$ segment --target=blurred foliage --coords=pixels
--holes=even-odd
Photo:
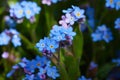
[[[86,75],[87,77],[87,72],[90,62],[93,61],[97,63],[99,67],[96,76],[92,79],[95,80],[106,80],[108,74],[115,65],[111,64],[111,62],[112,58],[116,57],[116,51],[120,49],[119,41],[120,41],[119,31],[115,30],[114,27],[114,22],[116,18],[120,17],[120,11],[117,11],[113,9],[109,10],[110,9],[105,8],[105,0],[64,0],[50,6],[45,5],[41,4],[41,0],[32,0],[30,1],[35,1],[42,9],[39,15],[36,15],[36,21],[35,23],[31,23],[27,20],[25,19],[23,23],[19,24],[17,24],[16,29],[20,32],[20,36],[22,40],[22,46],[20,47],[14,48],[12,44],[10,44],[7,46],[0,46],[0,55],[5,51],[14,56],[13,59],[4,59],[0,57],[0,80],[20,80],[24,76],[22,75],[21,77],[21,72],[17,72],[10,78],[6,78],[6,74],[11,70],[12,66],[13,65],[19,62],[21,58],[25,57],[29,59],[33,59],[36,55],[41,55],[37,49],[36,50],[35,45],[38,41],[46,36],[48,36],[51,29],[53,25],[58,24],[58,23],[61,18],[62,14],[62,10],[71,7],[71,5],[75,5],[85,9],[87,4],[95,9],[95,17],[96,23],[95,29],[98,25],[105,24],[112,30],[114,38],[114,40],[108,44],[104,42],[100,42],[96,43],[92,42],[90,34],[94,31],[89,27],[85,32],[81,32],[79,29],[79,24],[78,24],[74,26],[74,31],[78,34],[74,37],[73,44],[69,49],[62,50],[61,48],[61,55],[60,66],[56,65],[58,68],[61,76],[57,79],[64,80],[77,80],[80,75]],[[1,0],[0,5],[0,24],[1,24],[0,28],[0,32],[9,27],[5,24],[4,17],[4,16],[9,15],[9,4],[14,1],[15,2],[20,0]]]

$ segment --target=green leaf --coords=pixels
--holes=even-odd
[[[0,12],[0,16],[2,14],[5,9],[5,7],[1,7]]]
[[[65,59],[65,65],[67,72],[69,76],[69,80],[77,80],[80,75],[79,65],[78,62],[74,57],[75,56],[66,56]]]
[[[15,4],[16,4],[17,0],[9,0],[7,1],[9,6]]]
[[[69,78],[64,65],[62,64],[61,64],[57,67],[59,67],[60,77],[61,80],[69,80]]]
[[[3,78],[1,75],[0,80],[5,80],[4,77]]]
[[[111,63],[107,64],[98,69],[98,71],[97,75],[100,80],[103,80],[105,77],[106,79],[106,77],[110,71],[115,65],[116,64],[109,64]]]
[[[82,31],[81,33],[78,26],[75,30],[76,34],[75,38],[74,36],[73,45],[73,52],[75,56],[78,60],[80,59],[82,55],[83,45],[83,40]]]
[[[45,10],[45,14],[44,12],[45,16],[46,21],[45,19],[46,23],[46,24],[48,32],[50,32],[52,26],[56,24],[57,23],[55,19],[54,18],[54,7],[48,7],[44,6]]]

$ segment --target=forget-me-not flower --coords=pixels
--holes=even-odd
[[[25,1],[21,1],[23,2],[18,2],[15,4],[11,4],[10,7],[10,11],[9,9],[10,15],[11,17],[16,18],[19,20],[19,19],[23,19],[24,17],[30,20],[31,22],[31,19],[34,19],[33,16],[34,18],[37,13],[38,15],[41,10],[41,9],[35,2]]]
[[[71,7],[73,8],[68,8],[67,10],[63,10],[63,14],[64,13],[66,14],[62,16],[62,20],[59,21],[59,24],[66,28],[70,27],[71,26],[76,22],[80,22],[78,23],[84,22],[85,18],[85,14],[84,16],[85,11],[84,10],[79,8],[80,7],[74,6]]]
[[[115,6],[115,0],[106,0],[106,5],[105,3],[106,7],[114,8]]]
[[[120,8],[120,0],[115,0],[115,6],[116,10],[119,10]]]
[[[36,58],[31,60],[27,60],[26,58],[23,58],[22,61],[15,65],[11,71],[7,74],[7,77],[9,77],[13,74],[15,73],[13,72],[17,71],[15,70],[20,68],[23,69],[25,76],[24,80],[43,80],[43,79],[47,80],[48,78],[55,79],[60,76],[56,67],[55,66],[51,66],[51,61],[49,60],[47,59],[49,58],[37,56]]]
[[[117,18],[115,21],[115,29],[120,29],[120,18]]]
[[[109,28],[106,27],[106,25],[100,25],[102,26],[98,26],[96,30],[96,31],[91,34],[92,40],[95,42],[103,40],[108,43],[112,40],[113,40],[113,37],[111,32]]]

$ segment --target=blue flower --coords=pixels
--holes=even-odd
[[[39,73],[37,74],[42,75],[46,73],[46,69],[44,68],[39,68]]]
[[[35,14],[39,14],[41,10],[41,7],[37,6],[38,5],[34,2],[32,2],[31,8],[34,13]]]
[[[73,40],[73,36],[77,35],[76,34],[75,31],[74,33],[72,27],[67,28],[67,29],[61,26],[54,25],[52,30],[49,32],[51,32],[50,35],[51,38],[57,41],[64,41],[70,39],[68,40]]]
[[[15,29],[11,29],[9,30],[4,30],[0,35],[0,45],[8,45],[10,41],[12,42],[15,47],[20,46],[21,46],[21,44],[20,40],[21,40],[19,36],[19,31],[18,33]]]
[[[84,10],[79,8],[80,7],[74,6],[71,7],[73,8],[69,8],[66,10],[61,11],[66,14],[62,16],[62,20],[59,21],[59,25],[60,23],[63,27],[67,28],[74,24],[75,22],[79,22],[80,23],[84,22],[85,18],[84,12],[86,12]]]
[[[36,62],[37,61],[33,60],[31,61],[26,63],[25,69],[26,71],[31,73],[35,72],[36,67],[37,69]]]
[[[52,35],[51,38],[59,42],[60,41],[67,40],[65,38],[65,34],[59,34],[61,33],[54,35],[54,36],[51,34]]]
[[[15,69],[22,68],[24,71],[26,75],[25,76],[24,80],[40,80],[47,79],[49,77],[53,79],[55,79],[60,76],[58,73],[57,68],[55,66],[51,66],[51,61],[49,60],[47,59],[49,58],[36,56],[36,58],[30,61],[25,58],[22,59],[22,61],[14,66],[12,71],[10,73],[9,72],[7,76],[10,77],[15,71]],[[36,71],[37,70],[39,71]]]
[[[0,45],[8,45],[10,41],[11,37],[10,39],[10,35],[9,37],[5,32],[2,32],[0,35]]]
[[[23,18],[24,16],[23,10],[22,7],[18,7],[14,12],[14,15],[18,18]]]
[[[57,3],[59,1],[57,0],[51,0],[52,3]]]
[[[37,6],[38,5],[34,2],[24,2],[26,1],[20,3],[24,6],[23,10],[24,8],[25,15],[27,19],[29,19],[35,15],[35,14],[39,14],[39,13],[41,9],[41,8]]]
[[[112,34],[109,30],[108,32],[104,32],[103,36],[103,40],[106,40],[104,41],[108,43],[112,40],[113,40]]]
[[[16,18],[20,18],[24,17],[24,13],[23,8],[19,5],[21,4],[17,3],[15,4],[10,6],[11,8],[10,9],[10,13],[13,18],[15,15]]]
[[[66,18],[65,22],[71,24],[69,25],[73,25],[74,24],[76,20],[74,16],[68,13],[64,16],[66,16]]]
[[[106,25],[100,25],[102,26],[98,26],[95,32],[91,34],[91,36],[94,42],[98,41],[103,40],[108,43],[109,42],[112,40],[113,40],[112,34],[109,28],[106,27]]]
[[[15,69],[11,70],[6,76],[8,77],[12,76],[15,71]]]
[[[41,51],[45,50],[47,46],[46,43],[48,40],[48,38],[46,36],[44,39],[40,39],[40,40],[36,45],[36,46],[39,50],[39,51],[43,52]]]
[[[73,28],[71,27],[67,28],[69,29],[65,29],[61,31],[66,35],[67,40],[73,40],[73,38],[76,34],[77,33],[73,32]],[[64,27],[63,26],[63,28],[64,28]]]
[[[12,18],[11,20],[10,16],[5,16],[5,19],[4,17],[6,25],[10,27],[11,28],[15,28],[16,24],[16,23]]]
[[[90,62],[89,70],[92,70],[98,67],[98,64],[97,64],[93,61]]]
[[[43,66],[46,66],[44,65],[48,66],[48,64],[51,64],[50,60],[46,57],[42,57],[42,60],[41,61]]]
[[[45,64],[46,66],[49,60],[45,57],[41,57],[37,56],[35,60],[36,60],[36,64],[37,68],[40,68],[45,66]]]
[[[55,79],[60,76],[58,73],[57,68],[55,66],[51,66],[51,61],[47,59],[49,58],[44,57],[36,56],[36,58],[32,60],[31,61],[26,59],[27,58],[23,58],[21,62],[20,62],[14,66],[13,65],[13,70],[8,73],[7,76],[8,77],[9,77],[16,71],[14,70],[21,68],[19,69],[23,69],[25,74],[26,74],[24,80],[41,80],[45,79],[45,80],[49,77]]]
[[[83,76],[82,76],[77,80],[88,80]]]
[[[70,13],[74,10],[71,8],[66,9],[68,10],[62,10],[63,13]]]
[[[106,7],[114,8],[115,6],[115,0],[106,0],[106,5],[105,3]]]
[[[99,31],[97,32],[105,32],[109,30],[106,26],[107,25],[102,25],[97,27],[97,31],[95,32]]]
[[[84,12],[86,12],[84,10],[79,8],[80,7],[74,6],[72,6],[74,10],[73,13],[75,15],[76,19],[85,18]]]
[[[92,40],[95,42],[103,40],[102,39],[102,34],[100,33],[95,33],[97,32],[91,34]]]
[[[120,8],[120,0],[115,0],[116,5],[115,6],[116,10],[119,10]]]
[[[21,46],[21,40],[19,36],[19,32],[14,29],[10,29],[9,31],[11,35],[12,33],[12,37],[11,42],[13,43],[14,47]]]
[[[52,30],[50,32],[50,37],[55,40],[59,42],[59,41],[66,40],[65,38],[65,34],[64,34],[61,32],[63,28],[63,27],[56,25],[54,25]]]
[[[36,45],[36,46],[39,50],[41,52],[46,55],[49,54],[47,55],[51,55],[51,53],[54,53],[59,46],[58,42],[57,42],[53,39],[47,38],[43,38],[45,39],[41,39]]]
[[[23,68],[27,65],[23,62],[19,62],[18,64]]]
[[[58,72],[55,66],[47,68],[47,75],[53,79],[57,79],[55,78],[61,76],[56,72]]]
[[[115,29],[120,29],[120,18],[117,18],[115,21]]]
[[[47,42],[47,47],[46,47],[48,51],[52,52],[53,54],[55,51],[59,46],[59,44],[53,39],[49,39]]]
[[[19,35],[19,32],[17,30],[13,29],[10,29],[7,31],[14,35]]]
[[[27,5],[28,7],[28,2],[27,1],[24,1],[20,2],[20,5],[24,7]]]
[[[38,5],[37,7],[37,4],[34,2],[26,1],[22,1],[22,2],[10,5],[10,11],[9,9],[10,15],[11,17],[15,17],[19,19],[23,18],[24,17],[25,17],[30,20],[32,20],[30,19],[36,15],[34,14],[39,14],[39,13],[41,9]]]
[[[93,79],[89,78],[88,79],[84,76],[83,75],[79,78],[77,79],[80,80],[91,80]]]
[[[33,16],[34,16],[34,12],[28,7],[25,7],[24,10],[25,16],[28,20],[29,19]]]
[[[20,37],[19,37],[16,35],[15,34],[12,38],[12,42],[14,46],[14,47],[21,46],[21,42],[19,41],[21,40]]]
[[[36,79],[39,80],[44,80],[46,77],[46,69],[44,68],[40,68],[38,74],[38,75],[40,79]]]
[[[34,77],[35,79],[35,75],[31,74],[33,75],[27,75],[26,73],[24,80],[35,80]]]

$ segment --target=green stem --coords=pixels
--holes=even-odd
[[[100,20],[99,21],[98,25],[100,25],[103,19],[106,15],[108,11],[106,10],[108,9],[105,9],[101,16]]]
[[[26,48],[34,50],[35,52],[39,54],[38,50],[37,49],[36,47],[35,49],[35,45],[30,42],[26,37],[21,34],[20,35],[21,39],[23,40],[28,47]]]

